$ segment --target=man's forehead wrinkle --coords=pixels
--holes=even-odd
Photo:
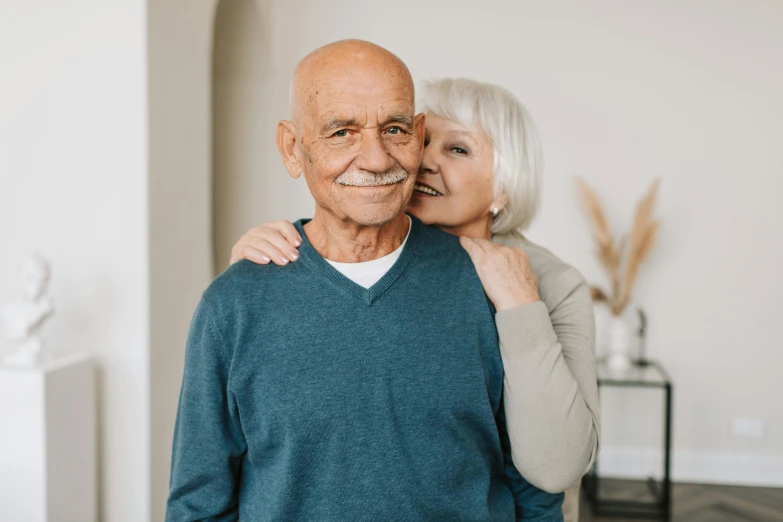
[[[388,122],[395,122],[404,124],[408,126],[412,126],[414,117],[412,112],[406,112],[396,112],[385,118],[379,111],[378,119],[379,121]]]
[[[355,125],[359,122],[351,118],[333,118],[331,119],[327,119],[326,124],[322,127],[328,130],[341,128],[342,127]]]
[[[337,104],[329,107],[322,111],[318,111],[318,123],[322,128],[327,129],[353,125],[365,127],[371,127],[379,124],[383,125],[392,122],[398,122],[412,127],[414,116],[412,108],[395,104],[391,106],[378,106],[374,111],[372,107],[358,107],[354,105],[347,105]],[[375,119],[369,117],[374,113]]]
[[[367,122],[366,112],[359,111],[355,110],[329,110],[320,116],[319,121],[321,128],[325,130],[348,126],[364,126]]]

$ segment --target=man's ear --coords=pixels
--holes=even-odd
[[[278,123],[276,131],[276,140],[277,146],[285,167],[292,178],[298,178],[303,171],[303,166],[297,153],[298,149],[297,141],[298,137],[295,129],[291,122],[283,120]]]
[[[415,134],[419,142],[420,149],[422,152],[424,148],[425,136],[425,113],[421,113],[415,116],[413,126]]]

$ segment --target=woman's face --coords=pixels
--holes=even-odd
[[[456,122],[428,113],[426,119],[425,148],[415,187],[407,211],[427,224],[434,225],[448,232],[474,237],[487,235],[491,221],[491,210],[495,200],[493,186],[493,147],[488,137],[470,130]]]

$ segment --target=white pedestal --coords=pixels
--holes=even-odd
[[[95,369],[89,356],[73,356],[62,358],[33,369],[0,367],[0,522],[95,522],[97,509],[96,496],[96,432]]]

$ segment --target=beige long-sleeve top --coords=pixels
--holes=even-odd
[[[494,242],[524,249],[539,281],[540,301],[497,313],[496,318],[501,354],[505,369],[504,396],[508,432],[515,466],[530,483],[547,492],[562,492],[577,482],[593,463],[598,453],[600,422],[595,356],[595,331],[593,307],[589,287],[580,273],[545,249],[531,242],[518,233],[492,237]]]

